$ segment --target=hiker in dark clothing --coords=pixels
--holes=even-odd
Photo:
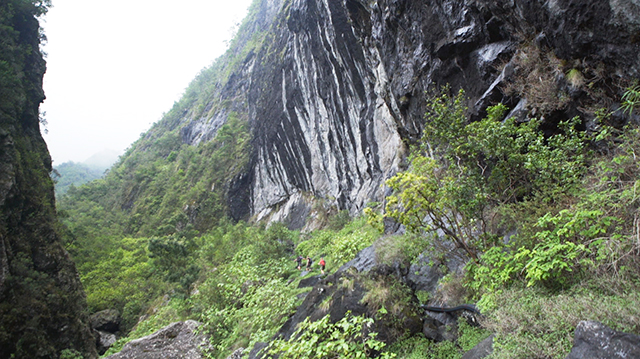
[[[299,256],[295,259],[293,260],[297,262],[297,269],[300,270],[301,270],[301,263],[303,259],[303,257],[301,256]]]
[[[307,263],[306,268],[307,271],[311,271],[311,266],[313,262],[311,258],[309,256],[305,259],[307,259]]]

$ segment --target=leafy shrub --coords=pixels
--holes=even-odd
[[[616,217],[606,216],[601,210],[569,210],[565,209],[554,215],[549,213],[539,218],[532,236],[533,248],[528,248],[515,238],[512,245],[496,246],[488,250],[482,257],[481,265],[468,268],[473,277],[469,285],[477,290],[490,292],[512,281],[515,277],[522,276],[529,287],[540,282],[551,288],[559,288],[571,280],[575,281],[581,277],[582,271],[594,268],[611,257],[604,251],[605,234],[620,220]]]
[[[158,276],[150,262],[147,250],[147,239],[138,239],[126,238],[121,241],[120,246],[107,257],[96,263],[92,270],[80,276],[87,294],[87,301],[90,311],[95,312],[106,309],[114,308],[119,310],[123,317],[122,329],[125,331],[129,329],[137,322],[138,318],[155,298],[168,289],[162,277]]]
[[[458,338],[457,342],[447,341],[436,343],[423,337],[409,337],[397,342],[390,346],[389,352],[396,354],[398,359],[458,359],[462,357],[464,353],[470,350],[491,334],[487,330],[469,325],[464,318],[460,317],[458,321]]]
[[[189,298],[190,314],[203,323],[202,329],[211,336],[212,351],[208,355],[215,358],[226,358],[232,350],[238,347],[248,348],[260,341],[266,341],[274,335],[277,330],[294,310],[299,301],[297,297],[301,290],[294,285],[288,285],[287,279],[293,271],[288,252],[289,244],[297,239],[298,234],[279,224],[275,224],[268,228],[247,225],[245,222],[234,225],[230,224],[220,227],[201,238],[203,245],[197,252],[205,269],[206,278],[197,286],[198,291]]]
[[[520,124],[511,119],[503,119],[506,109],[501,104],[488,109],[487,118],[471,123],[466,123],[465,95],[461,89],[455,97],[444,94],[431,100],[423,136],[418,147],[411,152],[409,169],[389,179],[387,183],[395,192],[387,198],[386,215],[405,225],[410,231],[436,233],[440,230],[447,239],[466,252],[470,258],[477,259],[480,252],[488,249],[497,243],[497,238],[490,230],[492,224],[487,221],[492,218],[496,208],[502,205],[527,200],[552,201],[565,196],[575,190],[586,170],[585,134],[576,130],[580,120],[576,118],[558,124],[557,133],[547,138],[539,129],[539,122],[535,120]]]
[[[348,312],[346,316],[334,324],[330,323],[328,315],[317,321],[311,323],[308,318],[300,324],[290,340],[277,339],[272,341],[267,352],[283,359],[313,359],[340,358],[351,359],[368,357],[374,353],[379,353],[379,358],[394,358],[394,354],[384,351],[385,343],[375,339],[376,333],[369,332],[368,328],[373,324],[373,319],[357,316],[353,316]]]
[[[627,88],[622,98],[622,102],[621,107],[624,110],[622,111],[631,114],[634,109],[640,106],[640,86],[635,86]]]

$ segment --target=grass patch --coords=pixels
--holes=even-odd
[[[640,333],[640,293],[637,285],[633,286],[614,278],[595,279],[582,286],[557,294],[549,294],[540,289],[510,289],[494,295],[496,309],[488,313],[488,318],[484,325],[491,331],[496,333],[493,358],[565,358],[572,348],[575,328],[580,321],[591,320],[600,322],[616,330],[638,334]]]

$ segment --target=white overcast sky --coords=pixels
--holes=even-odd
[[[47,55],[47,71],[44,79],[45,101],[41,108],[46,114],[48,134],[43,134],[56,166],[66,161],[82,162],[94,154],[106,150],[115,150],[121,153],[166,112],[168,112],[200,70],[208,66],[223,53],[235,27],[245,16],[251,0],[182,0],[178,1],[152,0],[52,0],[53,6],[41,20],[48,41],[43,48]]]

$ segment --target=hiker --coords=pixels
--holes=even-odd
[[[299,255],[296,259],[293,260],[297,262],[297,269],[300,270],[301,270],[301,264],[303,257]]]
[[[319,264],[321,268],[321,272],[324,276],[325,272],[324,273],[326,263],[323,257],[321,257],[321,259],[319,263]]]
[[[306,259],[307,259],[306,269],[307,271],[311,271],[311,266],[313,262],[311,258],[310,257],[309,255]]]

